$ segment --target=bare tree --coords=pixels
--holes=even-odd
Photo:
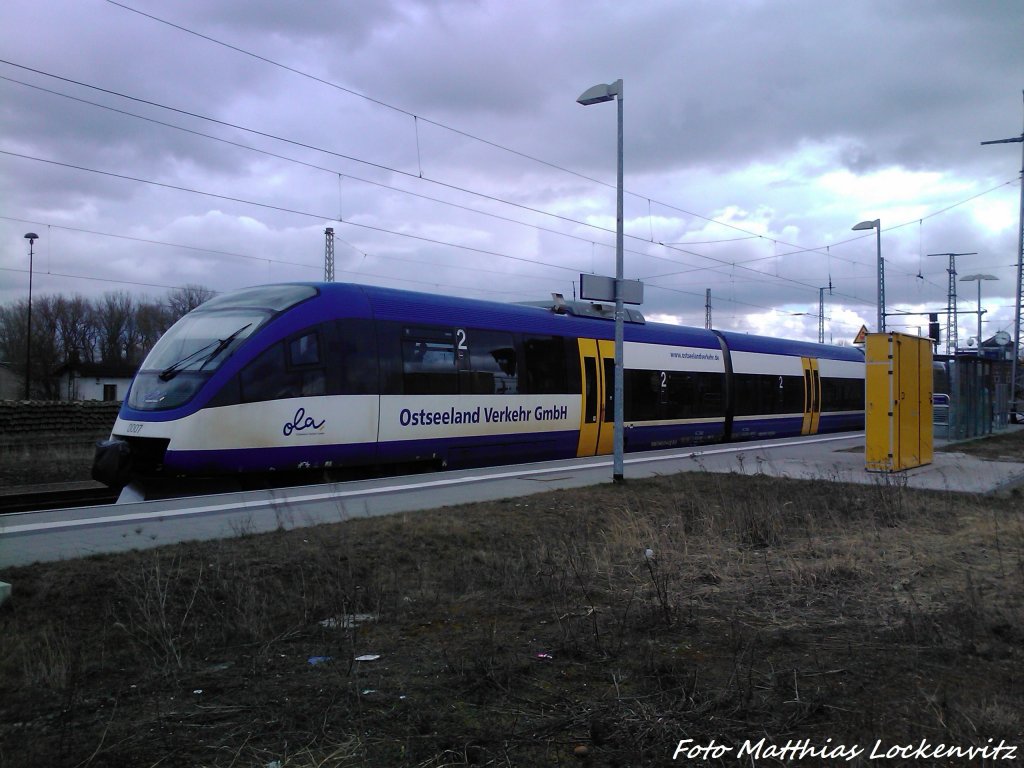
[[[107,292],[103,298],[92,303],[98,334],[98,344],[101,361],[109,364],[130,363],[129,354],[134,352],[137,332],[135,320],[136,305],[131,295],[124,291]]]
[[[43,296],[33,301],[32,340],[32,383],[33,395],[48,399],[59,399],[59,382],[56,369],[64,359],[60,348],[58,323],[60,296]]]
[[[88,300],[80,295],[67,298],[59,294],[56,299],[56,323],[61,356],[64,362],[80,361],[91,362],[95,359],[96,329],[92,308]]]
[[[139,348],[136,356],[138,361],[142,360],[172,323],[171,311],[158,301],[141,301],[137,304],[136,315],[136,325],[138,333]]]
[[[216,295],[213,290],[194,284],[190,284],[183,287],[171,290],[168,294],[167,302],[173,322]]]
[[[27,300],[21,300],[15,303],[0,308],[0,360],[10,363],[17,374],[24,377],[26,358],[26,336],[28,305]]]
[[[169,292],[164,302],[143,297],[139,299],[124,291],[108,292],[102,298],[91,301],[79,295],[68,298],[62,295],[44,296],[33,301],[32,318],[31,370],[32,393],[33,397],[55,397],[59,395],[59,380],[54,372],[62,363],[95,362],[118,365],[137,365],[174,321],[215,295],[215,291],[196,285],[189,285]],[[0,307],[0,361],[9,362],[19,375],[24,375],[26,358],[27,299]]]
[[[39,297],[33,300],[31,396],[56,399],[60,397],[58,369],[63,363],[92,362],[96,359],[97,335],[96,319],[99,315],[91,302],[79,295],[69,298],[61,295]],[[0,359],[11,362],[16,372],[24,377],[25,371],[27,301],[22,301],[0,308]]]
[[[6,362],[12,362],[23,361],[25,350],[25,337],[27,318],[27,300],[23,300],[0,308],[0,359]]]

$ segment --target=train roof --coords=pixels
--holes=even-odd
[[[845,347],[771,337],[753,335],[732,331],[719,331],[731,351],[757,352],[808,357],[826,357],[832,359],[864,362],[863,350],[855,347]]]
[[[614,335],[613,315],[604,308],[587,311],[583,305],[556,300],[524,304],[506,303],[347,283],[302,283],[317,288],[330,305],[346,307],[358,314],[368,310],[376,320],[412,323],[466,325],[521,332],[612,339]],[[719,347],[719,337],[724,338],[731,350],[863,361],[863,352],[858,349],[754,335],[731,331],[715,331],[692,327],[646,322],[638,311],[632,310],[623,332],[626,340],[714,349]]]
[[[483,326],[513,331],[610,339],[614,337],[614,320],[612,315],[599,310],[589,313],[575,306],[560,306],[557,302],[545,303],[515,304],[420,293],[392,289],[362,286],[376,319],[457,324],[478,323]],[[625,336],[628,340],[668,343],[706,348],[719,348],[719,342],[714,334],[703,329],[644,323],[642,315],[634,311],[631,322],[627,322]],[[467,314],[474,318],[467,322]]]

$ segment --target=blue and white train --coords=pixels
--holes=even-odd
[[[215,476],[264,476],[268,473],[414,465],[461,467],[605,454],[612,452],[614,324],[608,307],[557,300],[544,306],[496,303],[348,284],[328,283],[260,286],[220,295],[184,316],[157,343],[137,373],[109,439],[98,445],[93,470],[95,478],[115,488],[140,479]],[[637,311],[627,310],[624,340],[624,447],[629,452],[680,446],[863,429],[865,359],[857,349],[645,322]]]

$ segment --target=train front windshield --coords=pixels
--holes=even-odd
[[[132,385],[128,401],[129,407],[139,410],[163,410],[179,406],[190,400],[213,372],[251,335],[274,315],[316,294],[316,290],[308,286],[268,286],[262,288],[246,289],[212,299],[183,317],[164,334],[146,358]]]

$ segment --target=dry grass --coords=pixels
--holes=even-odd
[[[0,765],[104,766],[127,765],[269,766],[636,765],[669,763],[679,738],[739,745],[746,739],[851,744],[939,742],[983,746],[990,737],[1024,745],[1024,518],[1018,496],[1000,499],[911,491],[899,484],[865,486],[693,473],[611,487],[548,493],[528,498],[43,566],[9,570],[14,597],[0,612]]]
[[[89,479],[97,439],[91,435],[56,435],[37,438],[22,437],[15,439],[0,435],[0,488],[25,485]]]

